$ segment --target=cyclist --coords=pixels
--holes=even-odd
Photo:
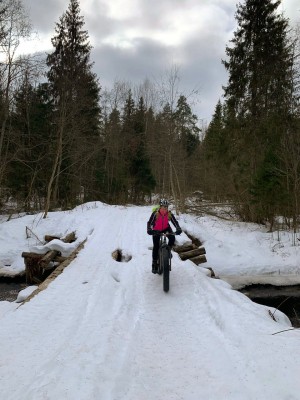
[[[182,230],[180,227],[178,222],[172,212],[168,210],[169,202],[165,199],[161,199],[159,203],[159,207],[157,210],[153,211],[147,223],[147,232],[149,235],[153,235],[154,231],[159,231],[163,233],[171,233],[173,232],[169,223],[171,221],[176,229],[176,234],[181,234]],[[157,272],[158,253],[159,247],[159,242],[160,238],[159,235],[154,235],[153,238],[152,264],[152,273],[156,274]],[[175,236],[171,234],[168,238],[168,245],[170,252],[175,241]]]

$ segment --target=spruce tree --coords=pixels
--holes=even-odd
[[[220,99],[217,104],[211,121],[207,129],[200,151],[201,158],[203,166],[201,186],[206,195],[210,195],[214,200],[222,198],[224,199],[226,192],[227,194],[226,186],[228,186],[228,175],[225,171],[225,167],[228,147],[227,149],[226,137],[224,127],[225,123],[224,121],[223,108]]]
[[[138,106],[134,113],[134,135],[136,143],[136,148],[135,153],[131,161],[130,170],[132,176],[134,181],[134,201],[143,201],[146,194],[150,195],[155,186],[155,180],[151,170],[149,158],[146,151],[146,141],[147,127],[146,129],[147,121],[147,110],[145,106],[143,96],[139,100]]]
[[[105,195],[105,200],[114,203],[119,202],[124,202],[124,193],[126,193],[126,175],[124,157],[124,148],[125,144],[122,139],[122,127],[120,111],[114,108],[105,120],[104,135],[104,154],[103,173],[100,175],[101,167],[98,170],[98,176],[99,182],[98,186],[101,188]]]
[[[226,47],[227,60],[223,62],[229,74],[229,80],[225,90],[225,99],[234,105],[237,116],[255,118],[264,117],[270,113],[274,115],[274,111],[282,111],[286,110],[291,87],[290,75],[291,59],[287,35],[288,22],[277,10],[281,2],[270,0],[246,0],[244,4],[239,4],[237,10],[236,17],[238,24],[238,28],[231,41],[232,45]]]
[[[130,200],[134,202],[139,202],[143,200],[145,195],[150,195],[155,185],[155,180],[152,174],[149,158],[146,151],[146,122],[147,110],[142,96],[137,106],[136,107],[130,90],[128,96],[125,102],[123,114],[123,137],[125,149],[124,153],[125,157],[125,163],[127,175],[127,182],[128,192],[130,195]]]
[[[176,134],[179,140],[182,144],[185,149],[188,157],[196,150],[196,149],[200,141],[199,140],[200,129],[197,125],[198,121],[197,116],[193,114],[190,106],[187,102],[186,96],[181,95],[178,99],[176,109],[174,114],[175,128]]]
[[[281,1],[246,0],[238,5],[236,16],[238,27],[231,42],[231,46],[226,47],[227,59],[224,64],[229,74],[228,84],[225,88],[226,109],[230,110],[230,118],[225,129],[228,133],[228,126],[234,127],[231,131],[230,147],[231,155],[231,164],[228,172],[232,175],[238,203],[244,203],[244,218],[254,220],[261,220],[254,205],[266,200],[268,191],[262,190],[251,190],[255,181],[256,187],[258,182],[267,187],[272,187],[266,182],[261,181],[261,177],[268,179],[273,175],[269,173],[271,160],[277,160],[282,140],[286,132],[286,122],[289,118],[291,106],[291,91],[292,87],[291,70],[292,58],[288,38],[288,21],[277,11]],[[274,192],[270,190],[269,194],[273,201],[275,211],[281,198],[274,197]],[[262,168],[267,165],[268,173],[263,173]],[[274,162],[274,170],[278,168],[278,164]],[[263,199],[258,198],[263,192]]]
[[[52,113],[52,103],[49,95],[48,86],[46,83],[38,85],[36,89],[26,81],[25,81],[19,90],[16,91],[14,98],[14,107],[11,117],[11,123],[12,135],[11,146],[12,161],[9,166],[6,185],[13,196],[24,202],[25,209],[29,210],[34,201],[36,209],[39,208],[37,204],[45,197],[45,189],[48,172],[51,166],[51,159],[49,156],[51,145],[49,141],[52,129],[51,119]]]
[[[48,187],[48,206],[51,196],[58,201],[58,197],[65,204],[75,202],[83,186],[86,193],[92,190],[93,180],[91,175],[94,170],[93,164],[97,157],[95,150],[99,144],[99,135],[100,113],[99,102],[100,88],[96,76],[92,71],[92,64],[90,60],[91,46],[88,39],[88,33],[83,29],[84,21],[81,15],[78,0],[70,0],[67,11],[63,14],[55,30],[56,34],[51,41],[55,51],[47,56],[47,64],[49,68],[48,77],[56,105],[54,119],[54,123],[56,127],[56,141],[57,145],[52,172]],[[63,185],[59,179],[62,173],[64,177]]]

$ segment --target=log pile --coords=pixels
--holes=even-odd
[[[181,245],[174,246],[173,250],[178,253],[181,260],[186,261],[184,260],[189,260],[196,264],[197,265],[207,262],[206,255],[205,257],[206,252],[205,248],[202,245],[198,246],[194,243],[190,243],[190,244]],[[211,277],[215,277],[214,270],[210,267],[206,268],[209,269],[211,273]]]
[[[197,265],[207,262],[205,254],[206,254],[205,248],[203,246],[199,247],[192,243],[186,245],[176,246],[175,245],[174,250],[178,253],[180,258],[184,261],[189,259]]]
[[[24,259],[25,264],[26,284],[39,284],[45,280],[57,266],[66,260],[66,258],[61,256],[60,252],[56,250],[51,250],[44,254],[38,254],[30,252],[23,252],[22,256]],[[65,243],[73,243],[76,239],[74,231],[64,238],[59,240]],[[48,242],[54,239],[59,239],[59,238],[47,235],[45,237],[45,242]]]

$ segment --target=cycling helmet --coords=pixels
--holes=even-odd
[[[159,203],[160,206],[168,207],[169,204],[167,200],[165,199],[161,199]]]

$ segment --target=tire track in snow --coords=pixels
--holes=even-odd
[[[148,248],[152,239],[146,235],[146,222],[149,216],[148,209],[114,207],[111,220],[99,221],[82,251],[74,262],[42,293],[14,313],[10,313],[1,320],[4,326],[0,333],[0,380],[12,382],[11,387],[6,386],[0,395],[9,400],[55,399],[102,400],[197,400],[201,399],[220,400],[220,395],[229,400],[240,400],[242,392],[245,400],[271,398],[274,391],[267,388],[272,378],[280,381],[280,361],[272,354],[277,367],[270,369],[269,375],[262,360],[253,360],[251,352],[257,354],[245,332],[250,335],[259,333],[242,316],[248,312],[260,314],[264,321],[263,310],[237,298],[238,294],[228,289],[223,283],[208,278],[189,262],[183,262],[174,253],[170,292],[164,293],[162,287],[162,277],[151,274],[151,252]],[[118,248],[134,256],[129,263],[118,263],[112,259],[111,252]],[[256,382],[260,375],[267,377],[265,393],[256,394]],[[3,335],[9,335],[19,352],[1,346]],[[259,342],[263,356],[271,356],[272,348],[266,350],[265,346],[272,341],[268,338]],[[272,342],[284,347],[284,338],[277,337]],[[270,333],[276,324],[271,322],[259,326],[270,327]],[[10,376],[12,365],[16,367],[16,375]],[[9,330],[10,326],[17,328],[16,333]],[[235,319],[242,327],[231,324]],[[283,398],[279,391],[276,400]],[[95,210],[95,218],[102,215]],[[65,297],[58,296],[63,289]],[[42,315],[45,308],[49,315]],[[25,326],[18,325],[20,320]]]
[[[88,300],[82,309],[86,308],[86,313],[82,315],[82,321],[77,328],[66,349],[59,354],[57,361],[59,366],[45,366],[48,373],[41,385],[41,393],[49,387],[53,387],[55,382],[56,387],[53,393],[53,399],[57,389],[57,394],[62,391],[71,369],[73,376],[78,376],[76,391],[81,399],[90,399],[101,394],[101,399],[112,399],[112,392],[118,392],[122,386],[124,370],[128,368],[129,350],[136,324],[139,318],[139,299],[142,299],[140,282],[141,278],[140,268],[130,271],[130,263],[116,263],[111,257],[109,248],[109,258],[103,268],[105,272],[97,277],[96,274],[91,291],[88,295]],[[122,224],[115,224],[108,234],[111,238],[112,246],[123,248],[128,240],[124,234],[127,225],[133,217],[129,210],[124,217],[124,211],[122,212]],[[74,368],[77,354],[87,357],[79,368]],[[116,282],[111,274],[112,270],[119,269],[120,284]],[[92,388],[86,389],[86,380],[98,383]],[[137,231],[131,239],[134,243],[141,235],[141,231]],[[81,343],[81,336],[90,338],[88,343]],[[105,287],[105,292],[97,291],[100,284]],[[94,240],[99,240],[100,235],[95,234]],[[65,398],[72,398],[66,391]],[[126,374],[126,383],[131,375]],[[53,373],[49,373],[50,368],[53,367]]]
[[[176,399],[187,395],[187,388],[194,386],[195,382],[204,379],[212,384],[225,375],[222,367],[216,370],[215,365],[211,366],[211,357],[229,359],[231,364],[231,354],[223,345],[228,343],[224,335],[222,321],[219,317],[217,308],[211,303],[207,304],[205,297],[205,291],[199,287],[199,280],[207,280],[208,278],[193,268],[186,268],[181,261],[175,260],[176,255],[173,260],[174,266],[171,276],[171,291],[166,295],[162,290],[162,283],[160,277],[148,273],[143,282],[145,296],[144,307],[140,315],[139,325],[135,334],[133,350],[134,354],[135,366],[143,365],[143,368],[135,368],[132,372],[136,378],[133,386],[129,387],[126,393],[122,392],[116,399],[130,399],[145,395],[144,390],[151,390],[148,398]],[[231,373],[239,374],[237,370],[230,370],[227,378],[230,383],[230,387],[226,388],[226,378],[224,382],[224,390],[231,391],[235,388],[238,394],[243,388],[239,377],[232,379]],[[176,364],[176,369],[185,368],[189,364],[189,372],[185,378],[173,369],[169,376],[165,376],[165,368]],[[150,382],[156,382],[158,390],[156,394]],[[209,393],[202,393],[212,399],[211,388]],[[220,334],[216,334],[214,325],[218,326]],[[219,397],[219,388],[215,397]],[[215,337],[214,341],[211,340],[211,335]]]

